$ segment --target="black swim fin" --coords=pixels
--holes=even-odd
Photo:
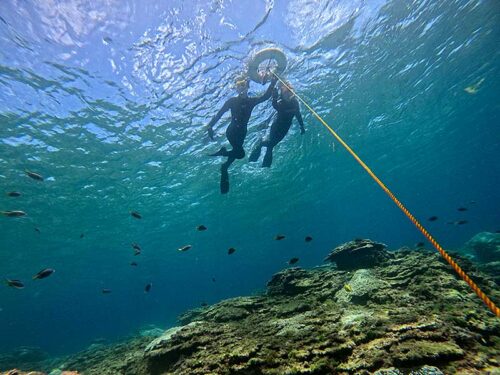
[[[259,143],[252,152],[249,157],[249,162],[256,162],[259,158],[261,153],[262,147],[263,146]]]
[[[221,170],[221,174],[220,187],[221,194],[225,194],[229,192],[229,175],[227,170]]]
[[[227,156],[227,151],[226,147],[221,147],[218,151],[212,154],[207,155],[209,156]]]
[[[273,156],[272,148],[268,148],[265,155],[263,160],[262,167],[267,167],[267,168],[271,167]]]

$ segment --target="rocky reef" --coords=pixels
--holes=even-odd
[[[442,374],[500,374],[500,322],[436,252],[406,249],[387,251],[384,245],[368,240],[356,240],[337,247],[326,259],[336,263],[311,269],[291,268],[282,271],[272,277],[264,295],[229,299],[208,307],[188,311],[179,318],[180,326],[168,330],[154,340],[142,337],[116,345],[88,351],[66,359],[58,368],[78,370],[82,374],[135,374],[190,374],[246,374],[250,375],[333,374],[421,375]],[[496,303],[500,302],[498,284],[493,277],[480,270],[467,258],[453,255],[464,269]],[[355,262],[343,258],[342,252],[362,260]]]

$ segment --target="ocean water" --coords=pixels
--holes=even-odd
[[[0,210],[24,210],[28,215],[23,218],[0,217],[0,277],[24,280],[26,289],[0,288],[0,353],[21,346],[37,346],[55,355],[83,349],[98,337],[113,341],[154,325],[165,328],[175,324],[177,316],[186,310],[229,297],[259,293],[273,274],[286,267],[288,259],[299,256],[300,267],[319,266],[332,247],[357,237],[383,242],[393,249],[423,241],[423,237],[376,184],[302,105],[306,134],[301,136],[296,123],[274,152],[274,164],[269,170],[245,159],[236,161],[230,169],[231,191],[226,195],[219,194],[219,159],[206,156],[226,143],[227,114],[219,124],[215,143],[207,139],[206,123],[233,93],[233,80],[243,72],[251,54],[265,47],[280,47],[289,59],[285,75],[302,97],[338,132],[446,249],[458,249],[477,232],[500,230],[499,148],[500,6],[495,0],[413,1],[354,0],[230,1],[47,0],[37,1],[5,0],[0,3]],[[263,133],[261,123],[274,111],[268,102],[254,109],[245,146],[247,154]],[[32,281],[31,277],[46,266],[57,270],[50,278]],[[24,175],[26,169],[42,174],[46,180],[40,183]],[[261,94],[266,87],[251,83],[251,95]],[[143,252],[134,256],[131,243],[139,243]],[[130,211],[141,212],[142,220],[131,218]],[[185,244],[193,244],[188,252],[176,251]],[[464,226],[446,224],[458,220],[468,220]],[[23,193],[16,198],[5,195],[11,190]],[[279,233],[287,236],[282,242],[272,239]],[[208,227],[206,232],[195,231],[200,223]],[[151,293],[143,293],[147,283],[152,283]],[[111,288],[112,294],[102,295],[102,288]],[[229,246],[238,250],[228,257]],[[304,243],[307,234],[315,240]]]

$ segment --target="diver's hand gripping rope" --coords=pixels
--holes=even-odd
[[[322,118],[314,109],[310,106],[290,87],[275,73],[272,70],[271,72],[280,82],[284,86],[298,98],[320,122],[344,147],[375,181],[387,194],[393,201],[418,229],[431,243],[458,274],[471,288],[496,316],[500,318],[500,310],[494,303],[470,278],[452,258],[409,211],[374,173],[360,158],[327,123]]]

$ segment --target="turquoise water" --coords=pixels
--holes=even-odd
[[[500,230],[499,150],[500,10],[497,1],[201,1],[197,2],[79,1],[24,2],[9,0],[0,3],[0,210],[25,210],[25,218],[0,217],[0,277],[24,280],[26,289],[0,288],[0,352],[22,345],[35,345],[55,354],[80,350],[101,336],[111,341],[153,325],[169,327],[184,310],[235,296],[264,291],[266,281],[295,256],[303,268],[319,265],[332,247],[359,236],[383,242],[393,249],[423,241],[422,236],[352,158],[302,106],[306,132],[302,137],[296,124],[276,149],[271,170],[241,159],[230,168],[231,190],[226,196],[219,193],[219,164],[223,161],[205,156],[225,143],[224,131],[228,118],[220,122],[215,143],[206,137],[206,124],[233,92],[232,82],[244,69],[250,55],[264,47],[277,46],[287,54],[289,65],[285,74],[297,90],[356,151],[445,248],[457,249],[477,232]],[[273,111],[269,102],[254,109],[245,146],[247,154],[263,132],[259,126]],[[49,279],[31,281],[31,277],[46,266],[57,270]],[[25,168],[44,175],[44,182],[34,181],[24,174]],[[143,254],[134,257],[131,243],[139,243]],[[266,88],[252,82],[251,93],[259,94]],[[21,191],[22,197],[7,197],[4,192]],[[143,215],[140,221],[129,216],[134,209]],[[194,246],[187,252],[176,251],[186,243]],[[287,235],[284,241],[272,240],[277,233]],[[201,223],[209,228],[204,233],[195,230]],[[447,221],[468,220],[460,227]],[[152,282],[151,293],[144,293],[144,286]],[[238,249],[231,257],[226,254],[229,247]],[[102,295],[102,288],[110,288],[113,293]],[[304,243],[307,234],[315,240]],[[426,221],[435,214],[437,221]]]

